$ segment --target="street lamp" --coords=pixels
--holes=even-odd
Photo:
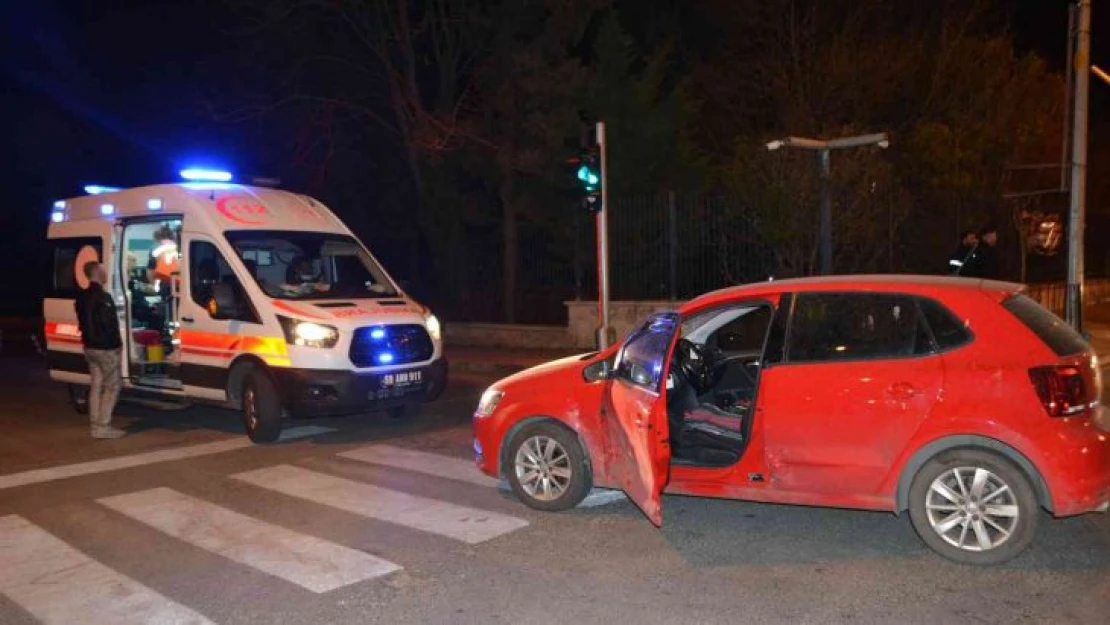
[[[818,151],[821,165],[822,191],[820,222],[820,257],[821,273],[827,275],[832,273],[832,237],[831,216],[830,151],[834,149],[841,149],[876,145],[882,149],[890,146],[889,133],[877,133],[830,140],[822,140],[794,137],[771,141],[765,145],[769,151],[774,151],[784,147],[791,147]]]

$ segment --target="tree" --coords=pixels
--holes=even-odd
[[[833,154],[835,251],[837,269],[845,271],[873,270],[882,264],[852,242],[871,242],[869,247],[887,247],[887,268],[932,272],[962,226],[999,215],[1006,167],[1036,157],[1043,163],[1059,157],[1059,126],[1051,123],[1059,111],[1060,82],[1034,57],[1019,57],[985,3],[947,2],[926,7],[872,0],[781,0],[747,3],[740,11],[735,4],[704,0],[730,34],[721,50],[710,54],[696,82],[704,105],[696,137],[721,168],[721,182],[741,193],[748,191],[737,184],[795,185],[797,180],[809,180],[816,167],[813,161],[759,154],[761,142],[788,134],[833,138],[847,131],[892,131],[894,145],[883,153],[848,151]],[[817,224],[809,217],[770,237],[787,236],[794,246],[811,239]],[[781,201],[817,205],[818,198],[807,183],[804,199],[796,187],[772,194]],[[873,244],[903,230],[914,235],[898,247]],[[775,167],[789,168],[775,176],[758,174]],[[747,137],[730,145],[717,137]],[[778,164],[763,164],[760,159],[777,158]],[[792,215],[806,214],[795,205]]]

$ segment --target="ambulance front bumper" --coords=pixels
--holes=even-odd
[[[277,368],[271,370],[282,396],[283,403],[292,415],[298,417],[321,416],[335,416],[380,411],[402,406],[432,401],[439,397],[446,385],[448,366],[447,361],[442,358],[426,365],[400,368],[386,372],[364,373],[346,370],[332,370]]]

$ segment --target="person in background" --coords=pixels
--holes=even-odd
[[[122,342],[116,308],[111,296],[106,292],[103,286],[108,280],[107,272],[100,263],[93,261],[85,264],[82,269],[88,281],[88,288],[83,291],[76,302],[75,307],[86,359],[88,363],[91,380],[88,402],[92,437],[99,439],[113,439],[125,436],[125,431],[111,427],[112,415],[122,386],[121,369]]]
[[[998,279],[1000,271],[997,248],[998,236],[997,227],[994,222],[990,222],[979,232],[979,245],[974,255],[965,266],[963,275],[987,279]]]
[[[963,275],[963,271],[965,266],[973,257],[977,249],[979,242],[977,233],[969,230],[964,232],[960,245],[949,257],[946,269],[949,274],[954,275]]]

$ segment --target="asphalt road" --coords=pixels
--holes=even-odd
[[[470,467],[469,414],[486,379],[455,381],[444,398],[412,422],[398,422],[375,416],[295,422],[290,440],[266,447],[244,445],[236,414],[198,408],[168,413],[125,405],[120,411],[131,435],[118,441],[92,441],[85,421],[68,408],[63,389],[51,385],[33,360],[0,360],[0,623],[319,623],[880,623],[1106,623],[1110,618],[1110,515],[1047,521],[1031,551],[1006,566],[974,569],[937,558],[920,543],[906,519],[884,514],[666,497],[663,530],[654,529],[627,500],[553,515],[525,509]]]

